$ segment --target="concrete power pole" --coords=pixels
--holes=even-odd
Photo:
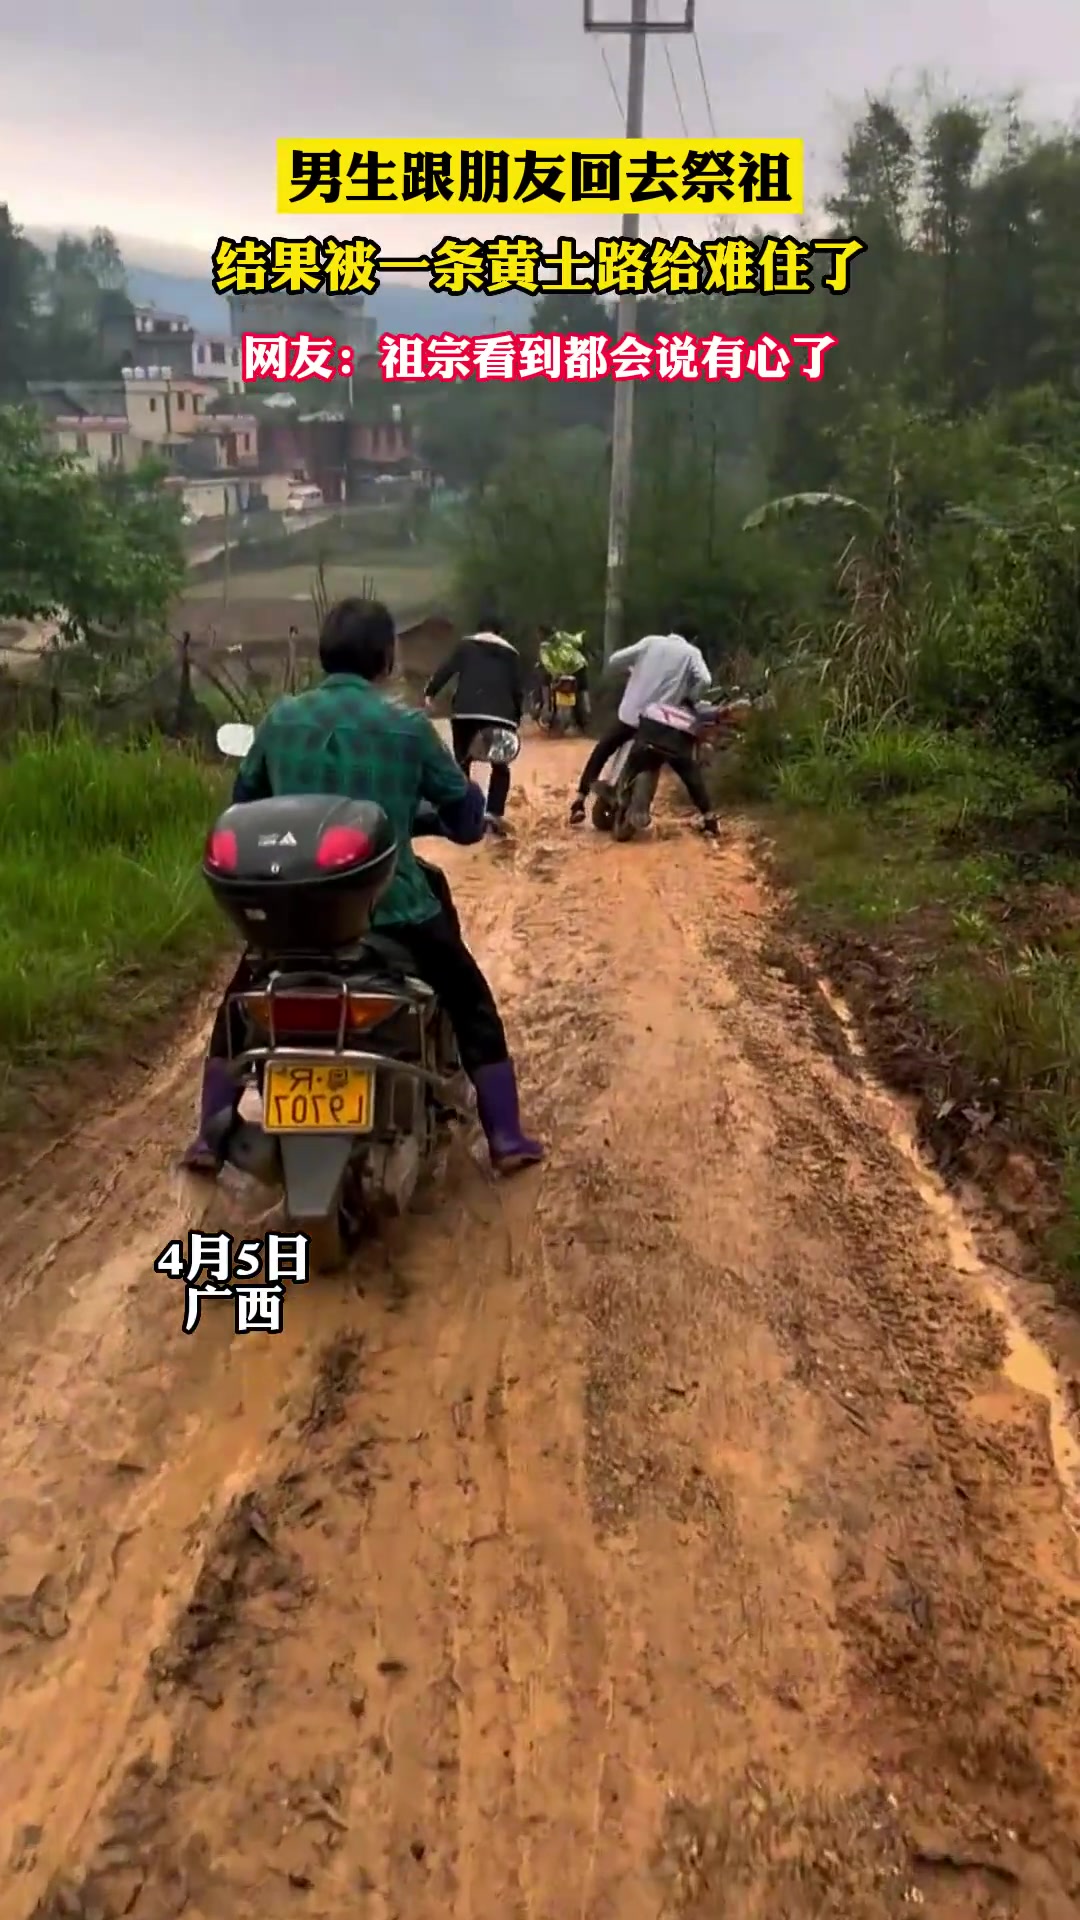
[[[620,646],[623,634],[626,565],[632,494],[634,381],[615,381],[614,393],[604,634],[604,663]],[[594,0],[583,0],[585,33],[621,33],[629,36],[629,50],[625,137],[640,138],[643,128],[646,37],[652,33],[693,33],[695,24],[695,0],[683,0],[684,12],[681,21],[649,21],[647,0],[632,0],[630,21],[598,21],[594,16]],[[635,330],[637,303],[635,294],[621,294],[617,306],[617,336],[621,338]],[[640,230],[640,215],[635,211],[623,215],[622,237],[636,240]]]

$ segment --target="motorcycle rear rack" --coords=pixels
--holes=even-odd
[[[452,1097],[452,1083],[443,1077],[428,1070],[383,1054],[342,1048],[288,1047],[267,1047],[249,1049],[233,1057],[230,1064],[235,1068],[263,1065],[270,1061],[299,1064],[321,1064],[330,1062],[393,1072],[424,1084],[445,1104],[456,1105]]]
[[[315,969],[290,972],[274,971],[264,985],[247,988],[233,997],[239,1000],[263,997],[268,1001],[270,1048],[276,1052],[275,1000],[300,990],[329,999],[338,998],[339,1006],[336,1052],[343,1048],[348,1020],[348,1005],[351,992],[360,992],[360,979],[338,978]],[[371,978],[367,983],[370,991],[362,997],[385,999],[389,1010],[393,1005],[412,1012],[435,996],[432,989],[421,980],[401,982],[406,991],[397,990],[390,984]]]

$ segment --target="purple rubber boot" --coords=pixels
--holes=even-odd
[[[524,1134],[521,1125],[517,1084],[513,1062],[508,1060],[480,1068],[474,1076],[478,1114],[488,1144],[492,1166],[498,1173],[507,1174],[542,1161],[545,1150],[540,1143]]]
[[[207,1139],[208,1124],[224,1112],[235,1114],[238,1104],[238,1090],[228,1064],[218,1059],[208,1058],[204,1065],[201,1100],[199,1133],[183,1154],[180,1164],[185,1171],[215,1175],[221,1170],[222,1155]]]

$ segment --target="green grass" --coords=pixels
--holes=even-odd
[[[1028,765],[960,735],[942,736],[925,729],[881,729],[826,747],[819,741],[792,742],[789,756],[749,752],[749,788],[772,793],[768,819],[783,873],[813,925],[832,936],[854,932],[896,956],[908,985],[914,1032],[921,1022],[974,1074],[1019,1138],[1051,1155],[1062,1172],[1063,1218],[1054,1232],[1052,1252],[1063,1267],[1080,1276],[1080,827],[1071,814],[1066,796]]]
[[[165,744],[136,747],[104,746],[72,730],[55,738],[25,736],[12,756],[0,762],[0,1072],[79,1051],[125,1026],[160,995],[163,976],[212,952],[225,932],[199,870],[203,840],[225,793],[221,775]]]
[[[860,931],[883,930],[917,914],[923,921],[932,915],[939,925],[951,924],[959,932],[975,939],[983,938],[985,905],[1002,897],[1009,880],[1009,863],[997,853],[945,854],[930,827],[899,808],[880,809],[870,816],[854,810],[814,812],[808,805],[782,804],[770,819],[779,832],[785,858],[800,897],[811,907]]]
[[[1080,960],[1052,949],[1022,948],[1012,952],[997,948],[975,968],[951,964],[926,984],[925,1001],[938,1023],[963,1039],[965,1053],[982,1077],[996,1079],[1006,1091],[1040,1111],[1051,1131],[1067,1139],[1080,1130]]]
[[[995,751],[962,734],[944,735],[930,728],[881,727],[872,731],[850,735],[829,746],[819,741],[803,755],[777,767],[776,795],[790,804],[828,807],[878,806],[893,800],[915,802],[938,818],[953,810],[959,819],[974,807],[1013,812],[1046,792],[1046,787],[1024,762]]]

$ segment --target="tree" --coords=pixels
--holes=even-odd
[[[962,371],[960,349],[962,263],[970,243],[970,226],[975,172],[988,129],[988,116],[960,102],[935,112],[926,131],[923,152],[924,203],[921,220],[921,242],[924,252],[940,262],[940,367],[943,386],[956,405],[959,398]]]
[[[95,229],[89,240],[61,234],[51,258],[46,258],[13,223],[8,207],[0,202],[0,401],[19,398],[31,378],[72,379],[101,377],[109,373],[101,352],[101,325],[110,304],[130,305],[126,288],[126,273],[118,245],[108,229]]]
[[[34,301],[35,285],[43,264],[41,256],[13,222],[7,205],[0,202],[0,400],[22,393],[33,369],[34,339]]]
[[[526,436],[531,421],[535,426],[539,396],[515,384],[493,381],[481,384],[451,383],[420,392],[416,406],[417,441],[428,466],[453,486],[475,491],[483,488],[510,449]]]
[[[849,725],[894,712],[992,726],[1007,712],[1034,741],[1049,750],[1057,701],[1066,746],[1076,738],[1077,545],[1080,522],[1080,136],[1025,126],[1016,103],[974,103],[961,95],[914,105],[875,96],[851,124],[830,209],[834,236],[866,243],[842,300],[820,286],[800,296],[700,296],[642,301],[637,331],[758,336],[831,333],[838,339],[821,381],[647,382],[636,393],[633,508],[627,617],[637,631],[683,604],[721,644],[728,635],[789,650],[802,635]],[[470,589],[495,583],[503,604],[527,623],[546,617],[598,630],[602,602],[611,390],[609,383],[535,381],[494,391],[469,384],[423,395],[424,439],[435,463],[475,493],[462,573]],[[549,294],[535,304],[532,326],[546,333],[611,331],[611,303]],[[754,535],[736,532],[757,500],[780,498]]]
[[[842,158],[842,184],[827,206],[845,232],[853,232],[894,256],[902,251],[910,240],[913,222],[913,194],[917,179],[918,155],[916,138],[894,104],[880,97],[870,99],[865,113],[854,125]]]
[[[69,458],[46,450],[40,421],[27,409],[0,408],[0,585],[0,619],[57,621],[63,643],[89,648],[105,658],[123,644],[138,644],[161,629],[186,575],[179,506],[165,494],[155,469],[101,479],[79,470]]]
[[[538,622],[587,628],[595,636],[602,623],[604,534],[606,526],[606,457],[603,437],[586,427],[519,441],[507,451],[490,484],[473,499],[459,564],[459,592],[467,618],[474,616],[477,604],[493,597],[512,626],[524,638]]]
[[[102,323],[111,311],[130,306],[124,262],[115,239],[106,228],[96,228],[88,239],[62,233],[50,261],[43,263],[41,313],[36,330],[35,372],[39,378],[82,379],[108,376],[114,371],[104,359],[101,336]]]
[[[102,292],[126,292],[126,272],[116,241],[107,229],[95,229],[89,240],[67,234],[59,235],[51,263],[51,304],[54,315],[61,316],[67,326],[89,331],[95,328],[99,318]]]

